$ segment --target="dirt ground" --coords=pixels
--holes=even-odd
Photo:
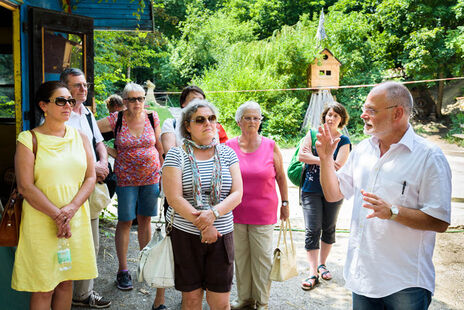
[[[309,271],[304,249],[304,232],[294,232],[293,236],[297,250],[297,260],[299,272],[299,276],[284,282],[273,282],[271,292],[270,309],[351,309],[351,293],[343,287],[344,283],[342,272],[349,237],[348,233],[339,231],[337,235],[337,242],[333,248],[328,265],[335,277],[330,281],[322,281],[320,285],[310,292],[306,292],[300,289],[300,282]],[[150,309],[155,295],[155,289],[149,287],[145,284],[136,282],[135,277],[138,250],[136,229],[132,229],[129,253],[129,269],[134,280],[134,290],[127,292],[119,291],[115,285],[116,274],[118,266],[113,237],[115,226],[115,222],[103,222],[101,228],[101,247],[98,260],[99,276],[95,282],[95,288],[98,292],[112,301],[111,309]],[[437,235],[434,257],[434,262],[436,270],[436,289],[430,309],[434,310],[451,309],[456,310],[464,308],[464,233],[461,228],[461,232],[449,232]],[[166,304],[169,309],[180,309],[181,294],[173,288],[166,289]],[[232,297],[236,296],[236,289],[234,285],[231,293]],[[274,234],[274,243],[277,238],[277,230]],[[203,309],[209,309],[205,302]],[[73,309],[82,309],[74,306]]]
[[[320,285],[310,292],[303,291],[300,287],[301,279],[305,278],[309,271],[304,248],[304,232],[293,232],[297,255],[297,260],[299,272],[299,276],[284,282],[273,282],[271,290],[270,309],[351,309],[351,293],[345,288],[342,274],[349,234],[347,230],[341,229],[336,234],[337,242],[333,248],[328,262],[328,266],[334,277],[332,281],[322,281]],[[437,234],[436,244],[434,254],[434,261],[436,272],[436,288],[430,309],[434,310],[451,309],[456,310],[460,309],[464,310],[464,219],[464,203],[460,202],[452,208],[462,210],[458,219],[454,218],[452,222],[454,226],[445,233]],[[134,281],[134,290],[127,292],[119,291],[115,285],[115,281],[118,265],[114,243],[115,221],[102,221],[101,226],[101,244],[98,260],[99,276],[95,282],[95,290],[112,301],[111,309],[150,309],[155,295],[155,290],[142,283],[137,283],[135,273],[139,248],[138,248],[136,228],[132,228],[128,256],[129,268]],[[290,194],[291,218],[295,228],[302,228],[302,220],[298,213],[300,208],[297,203],[295,196],[296,188],[289,188]],[[464,162],[464,149],[453,145],[448,145],[440,140],[440,136],[429,136],[428,138],[438,144],[445,151],[457,155],[458,162]],[[166,305],[170,309],[180,309],[181,301],[181,294],[171,287],[166,290]],[[464,164],[458,166],[452,165],[453,175],[453,187],[458,186],[458,195],[461,195],[462,183],[455,183],[457,173],[464,175]],[[338,228],[348,228],[350,210],[344,205],[341,211],[344,218],[339,220]],[[284,160],[287,164],[293,152],[292,150],[283,150]],[[231,294],[231,300],[236,296],[236,289],[234,284]],[[277,230],[274,234],[274,244],[277,239]],[[464,196],[459,196],[457,200],[463,200]],[[209,309],[205,302],[203,309]],[[82,309],[74,306],[73,309]]]

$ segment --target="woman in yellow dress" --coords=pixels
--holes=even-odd
[[[70,309],[72,298],[72,280],[92,279],[97,277],[97,272],[87,199],[94,187],[96,181],[90,144],[87,138],[77,130],[65,125],[71,114],[72,106],[76,104],[65,84],[53,81],[44,83],[40,86],[36,95],[36,103],[44,117],[44,123],[34,129],[37,139],[37,152],[34,158],[32,136],[30,131],[21,132],[18,139],[15,157],[15,167],[18,189],[24,197],[19,243],[16,252],[12,280],[12,289],[31,292],[30,309]],[[63,271],[58,261],[58,248],[60,238],[67,238],[71,255],[71,268]]]

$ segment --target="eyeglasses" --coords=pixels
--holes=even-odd
[[[379,110],[377,110],[370,108],[362,107],[362,112],[367,114],[371,116],[373,116],[377,114],[380,110],[384,110],[394,108],[398,106],[399,105],[392,105]]]
[[[76,99],[72,98],[67,99],[63,97],[57,97],[56,99],[55,97],[54,103],[58,106],[65,106],[68,102],[72,108],[73,107],[76,105]],[[50,100],[49,100],[46,102],[54,102]]]
[[[129,101],[131,103],[135,103],[136,101],[143,102],[145,101],[145,97],[142,96],[138,97],[130,97],[123,99]]]
[[[75,89],[82,88],[87,89],[93,84],[89,83],[78,83],[70,85],[71,88],[77,88]]]
[[[197,124],[205,124],[205,123],[208,119],[209,123],[216,123],[217,121],[216,115],[213,114],[213,115],[208,116],[207,118],[203,116],[197,116],[195,119],[191,119],[190,122],[195,122]]]
[[[248,122],[254,121],[255,122],[259,122],[264,118],[262,117],[243,117],[244,120]]]

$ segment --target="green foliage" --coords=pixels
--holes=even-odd
[[[15,104],[14,100],[9,100],[11,99],[6,96],[1,96],[0,94],[0,118],[14,118],[15,116]]]
[[[175,68],[179,71],[181,78],[187,82],[196,76],[200,76],[206,68],[213,66],[223,57],[227,56],[224,52],[233,44],[237,42],[248,42],[254,40],[253,29],[251,23],[241,23],[221,11],[214,14],[209,9],[189,6],[187,18],[185,22],[181,22],[180,27],[183,33],[181,39],[176,42],[176,46],[172,51],[171,61]]]
[[[464,0],[439,1],[395,0],[339,0],[315,1],[299,0],[292,1],[274,0],[155,0],[153,5],[158,33],[128,33],[96,32],[95,85],[98,115],[107,115],[102,101],[110,94],[120,91],[127,81],[132,80],[141,83],[148,79],[156,83],[157,90],[178,90],[193,82],[208,91],[293,88],[306,87],[308,66],[325,46],[342,62],[340,85],[373,84],[383,81],[389,69],[401,69],[406,75],[400,79],[420,79],[463,74],[464,67]],[[300,128],[311,92],[301,91],[282,92],[218,93],[207,92],[207,97],[219,107],[222,122],[231,137],[239,132],[234,119],[236,108],[247,100],[257,101],[262,107],[265,118],[262,129],[264,134],[284,143],[291,141],[297,142]],[[339,89],[332,92],[347,109],[351,117],[348,127],[354,140],[363,138],[362,130],[361,109],[370,88]],[[314,38],[318,23],[319,12],[323,7],[326,13],[325,27],[328,38],[318,47]]]
[[[201,78],[193,80],[204,89],[213,90],[236,90],[273,89],[293,87],[305,87],[307,65],[314,57],[315,49],[307,46],[314,46],[313,35],[307,33],[312,31],[301,22],[294,27],[285,27],[269,39],[250,42],[240,42],[230,46],[217,64],[206,71]],[[278,140],[282,140],[294,137],[295,133],[299,132],[309,97],[307,92],[296,92],[264,92],[207,94],[208,98],[216,104],[221,112],[221,120],[229,130],[235,127],[234,115],[238,106],[248,100],[254,100],[261,105],[265,119],[263,123],[263,133]]]
[[[457,112],[459,113],[454,113],[450,114],[450,116],[451,124],[449,128],[449,132],[447,133],[446,138],[449,142],[455,143],[463,147],[464,147],[464,139],[456,137],[452,135],[459,134],[464,134],[464,112]]]

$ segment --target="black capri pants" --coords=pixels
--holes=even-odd
[[[305,249],[308,250],[320,249],[320,239],[327,244],[331,244],[335,243],[336,222],[340,208],[343,202],[343,199],[336,202],[327,202],[322,193],[314,193],[302,192],[302,196],[303,212],[305,224]]]

